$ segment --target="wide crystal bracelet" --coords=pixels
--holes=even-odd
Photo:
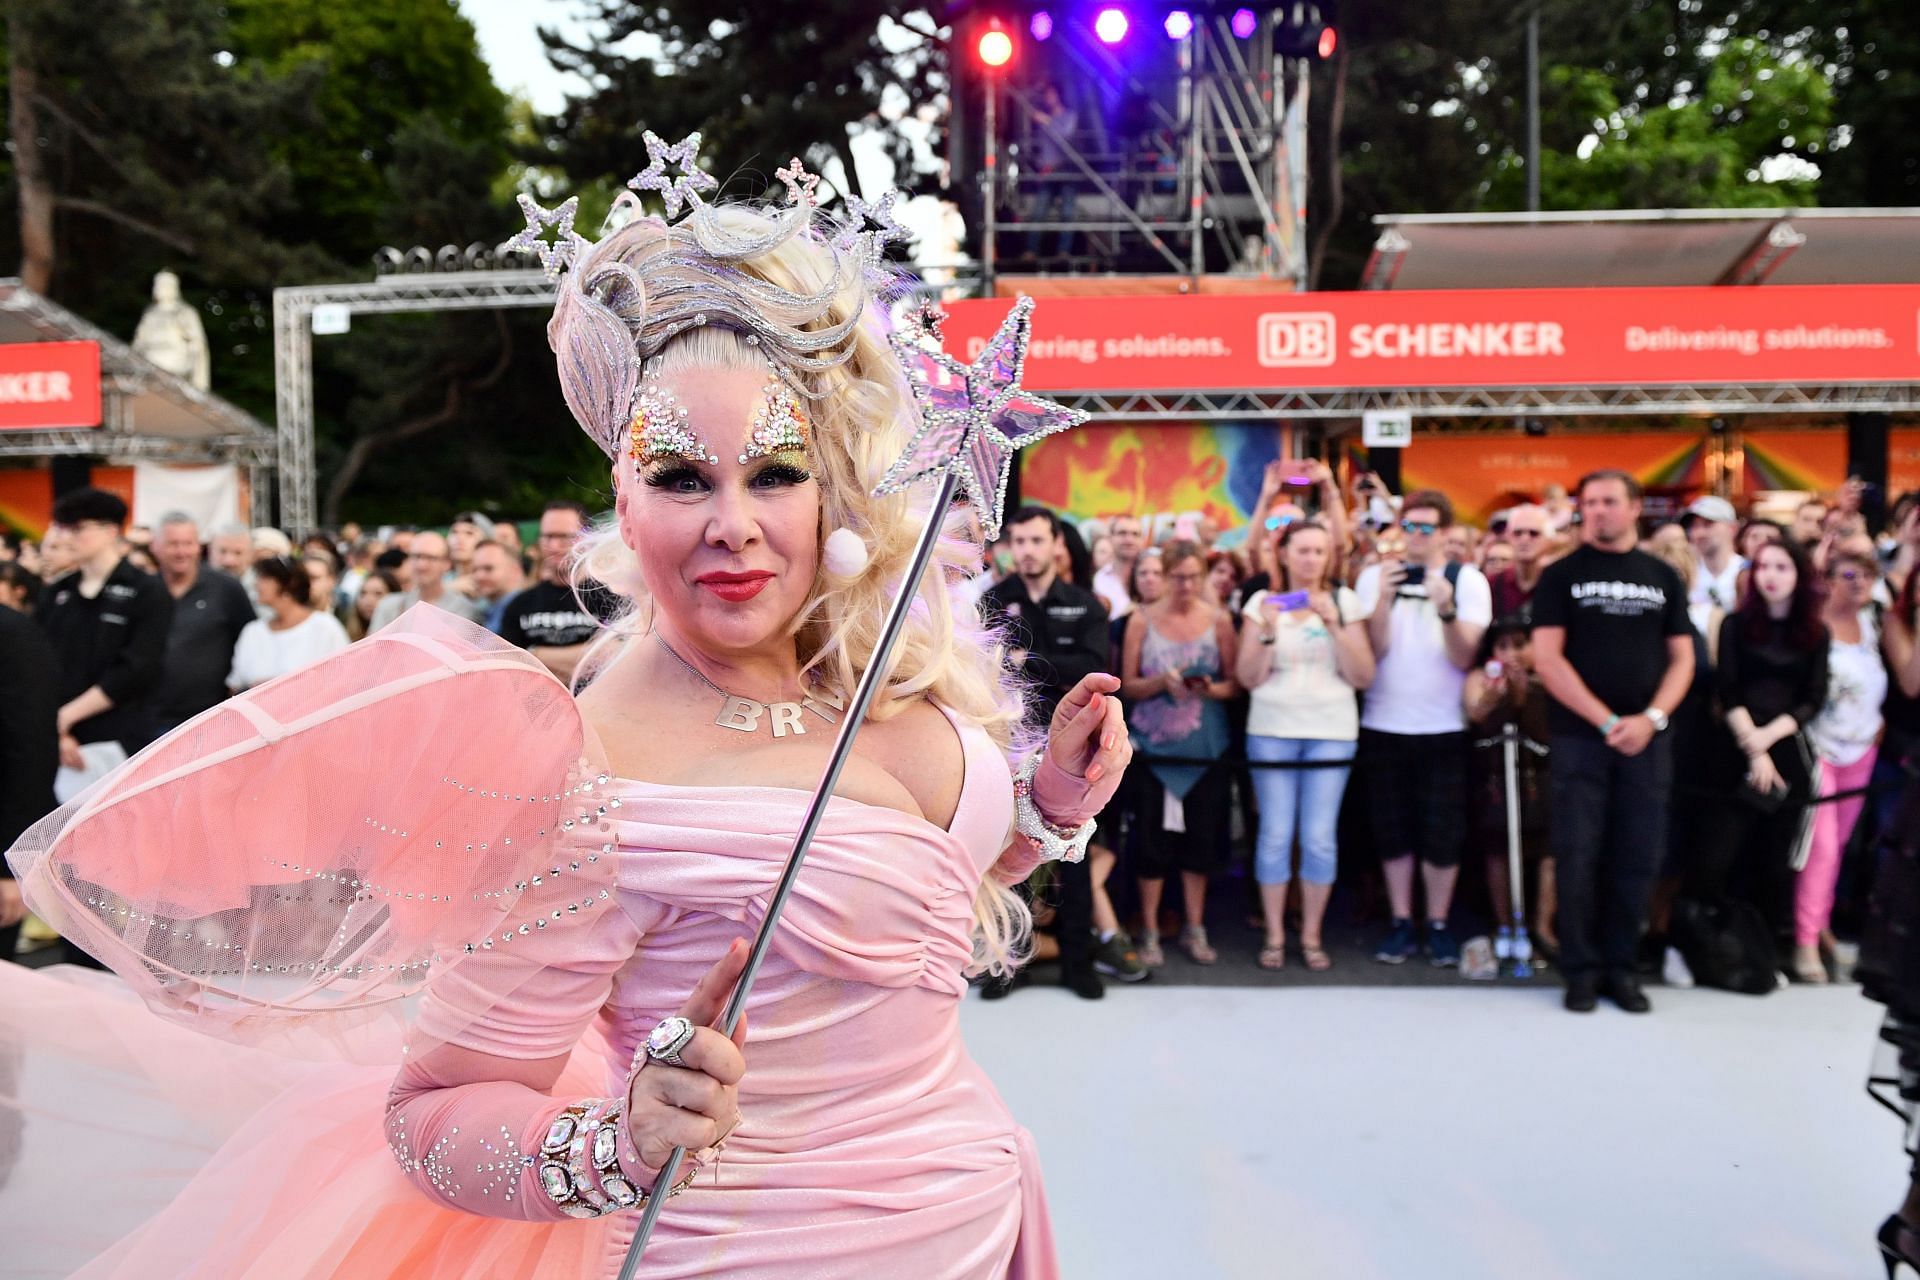
[[[1082,862],[1097,824],[1093,818],[1074,828],[1060,827],[1048,822],[1040,812],[1033,798],[1033,780],[1044,754],[1036,750],[1025,762],[1014,778],[1016,814],[1015,831],[1031,840],[1040,850],[1044,861],[1063,861],[1074,863]]]
[[[575,1218],[593,1218],[642,1206],[647,1196],[628,1179],[618,1160],[618,1136],[625,1112],[622,1101],[614,1099],[594,1099],[568,1106],[553,1120],[541,1145],[538,1174],[543,1191],[563,1213]]]

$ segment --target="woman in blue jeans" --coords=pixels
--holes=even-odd
[[[1310,766],[1303,768],[1255,768],[1251,771],[1261,816],[1255,856],[1266,934],[1257,962],[1265,969],[1282,969],[1285,964],[1284,916],[1296,830],[1302,849],[1301,951],[1308,969],[1323,972],[1332,964],[1322,944],[1322,924],[1336,870],[1338,816],[1358,733],[1357,692],[1371,684],[1376,666],[1355,595],[1331,579],[1334,550],[1331,533],[1318,523],[1293,523],[1280,530],[1275,558],[1280,568],[1280,589],[1248,600],[1236,674],[1251,694],[1247,746],[1250,761]]]

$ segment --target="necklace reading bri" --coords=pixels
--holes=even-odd
[[[655,632],[654,637],[670,655],[712,691],[721,694],[722,702],[714,723],[718,726],[746,733],[758,732],[764,720],[774,739],[806,733],[803,711],[810,710],[829,725],[836,724],[836,715],[844,710],[845,698],[816,685],[800,702],[780,701],[765,703],[733,694],[717,685]]]

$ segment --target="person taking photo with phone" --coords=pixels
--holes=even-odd
[[[1471,748],[1462,701],[1464,682],[1492,613],[1489,583],[1475,566],[1447,562],[1442,534],[1453,521],[1452,503],[1438,491],[1422,490],[1406,495],[1399,524],[1403,543],[1384,544],[1381,561],[1363,571],[1355,587],[1378,669],[1362,710],[1357,760],[1362,762],[1375,847],[1382,860],[1393,923],[1374,955],[1381,963],[1403,964],[1414,951],[1414,863],[1420,861],[1425,894],[1427,954],[1434,967],[1457,967],[1460,947],[1448,923],[1467,824],[1467,768]]]
[[[1376,665],[1356,594],[1333,582],[1334,538],[1324,527],[1305,523],[1290,526],[1276,539],[1281,589],[1248,600],[1235,674],[1250,693],[1247,750],[1250,761],[1291,766],[1250,770],[1260,813],[1255,866],[1266,932],[1257,963],[1264,969],[1283,969],[1286,959],[1284,918],[1296,831],[1301,844],[1301,955],[1308,969],[1319,973],[1332,966],[1322,941],[1322,925],[1337,870],[1337,822],[1359,731],[1357,692],[1371,685]]]

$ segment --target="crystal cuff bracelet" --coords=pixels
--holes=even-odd
[[[1082,861],[1095,830],[1096,822],[1092,818],[1075,828],[1058,827],[1048,822],[1040,812],[1033,798],[1033,780],[1044,754],[1036,750],[1026,761],[1014,778],[1016,814],[1015,830],[1038,846],[1044,861],[1063,861],[1074,863]]]

